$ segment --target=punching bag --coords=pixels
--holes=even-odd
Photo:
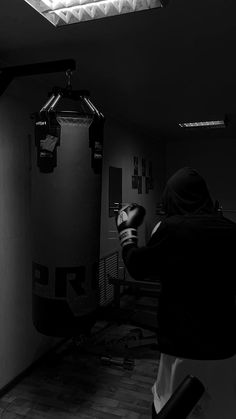
[[[54,149],[50,147],[45,151],[48,155],[36,157],[32,169],[32,219],[33,253],[33,321],[37,330],[45,335],[60,337],[77,336],[82,333],[87,333],[95,323],[98,304],[98,288],[96,278],[96,265],[99,259],[100,225],[101,191],[101,174],[95,173],[91,166],[91,151],[89,147],[89,127],[91,123],[91,118],[76,116],[71,117],[61,111],[50,124],[40,121],[36,122],[36,128],[42,137],[42,129],[48,131],[50,135],[44,135],[43,140],[50,138],[57,145]],[[44,156],[47,165],[39,170],[39,161]],[[53,170],[46,170],[50,157],[53,162]]]

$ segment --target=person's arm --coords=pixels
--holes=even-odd
[[[126,246],[122,250],[122,257],[125,265],[131,277],[137,280],[142,280],[146,279],[149,275],[153,274],[154,268],[154,261],[152,249],[145,246],[143,247],[139,247],[131,244]]]
[[[122,257],[125,265],[130,275],[135,279],[140,280],[147,279],[151,276],[158,276],[162,273],[165,268],[167,262],[168,256],[168,234],[167,230],[166,225],[161,225],[152,237],[147,246],[138,247],[136,243],[127,244],[122,250]]]
[[[138,234],[137,229],[142,223],[145,213],[144,208],[136,204],[131,204],[124,207],[118,212],[116,222],[122,248],[122,257],[125,265],[129,273],[134,279],[141,280],[146,278],[150,275],[154,275],[161,271],[161,265],[163,265],[166,258],[166,247],[167,231],[165,223],[158,223],[153,230],[151,238],[147,246],[138,247]]]

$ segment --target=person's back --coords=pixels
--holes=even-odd
[[[161,350],[166,353],[196,359],[216,359],[225,358],[236,352],[236,347],[234,335],[235,319],[235,301],[234,250],[236,246],[236,224],[215,213],[210,214],[174,215],[166,218],[154,234],[146,247],[156,248],[156,257],[152,272],[162,278],[162,290],[159,303],[158,314],[158,338]],[[164,246],[168,250],[160,261],[159,254],[160,246]],[[162,242],[165,236],[165,243]]]

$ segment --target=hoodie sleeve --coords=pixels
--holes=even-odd
[[[162,223],[152,236],[150,240],[146,246],[140,247],[134,244],[129,244],[125,246],[122,251],[122,255],[124,263],[129,273],[134,279],[139,280],[148,279],[149,276],[161,275],[165,267],[168,260],[168,250],[169,234],[168,229],[166,223]]]

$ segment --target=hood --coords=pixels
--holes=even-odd
[[[189,167],[185,167],[178,170],[175,174],[171,176],[167,183],[163,193],[162,200],[163,209],[167,215],[186,214],[214,213],[214,206],[205,181],[197,171]]]

